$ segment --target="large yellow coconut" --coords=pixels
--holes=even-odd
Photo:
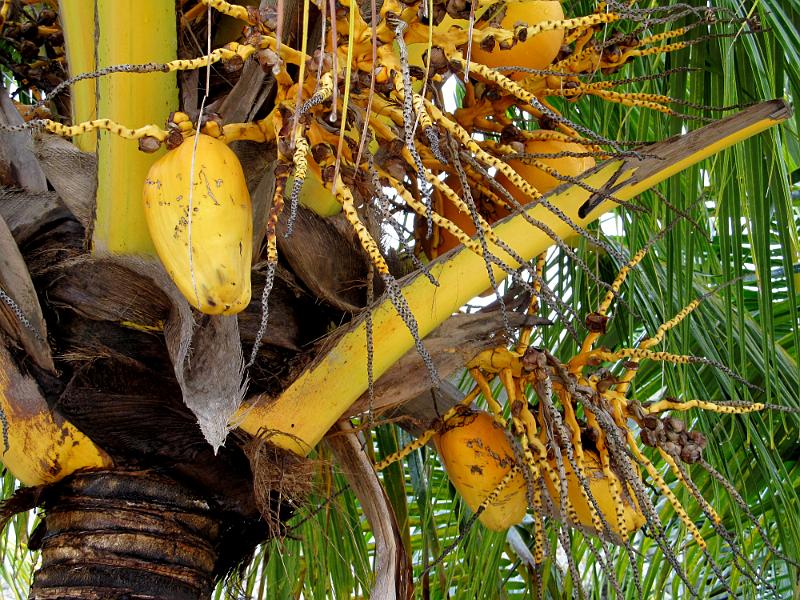
[[[481,411],[471,411],[451,417],[445,424],[444,430],[433,438],[452,484],[474,512],[494,490],[516,463],[512,447],[505,434],[488,413]],[[486,507],[478,518],[488,528],[495,531],[502,531],[522,521],[527,509],[527,491],[523,475],[519,471],[501,492],[496,501]]]
[[[168,274],[189,303],[198,310],[207,314],[236,314],[247,306],[251,298],[252,212],[251,201],[242,168],[236,155],[221,140],[199,133],[199,138],[190,137],[175,149],[169,151],[151,167],[145,182],[143,196],[146,221],[158,255]]]
[[[564,39],[564,29],[556,29],[539,33],[521,42],[516,42],[510,49],[503,49],[497,43],[491,51],[483,50],[479,44],[472,44],[471,60],[475,61],[494,68],[516,66],[540,70],[548,68],[557,56]],[[505,7],[505,14],[499,24],[503,29],[512,30],[519,22],[530,26],[549,21],[559,21],[564,19],[564,13],[560,2],[555,1],[508,2]],[[514,79],[521,79],[530,74],[523,72],[503,72]],[[491,24],[485,21],[476,25],[484,29]]]
[[[612,493],[612,481],[603,473],[599,458],[593,451],[584,451],[584,476],[588,482],[591,493],[611,531],[613,541],[620,541],[622,530],[621,524],[618,519]],[[573,524],[591,533],[606,536],[606,531],[596,531],[592,519],[592,511],[593,507],[585,496],[580,481],[566,457],[564,457],[564,468],[567,481],[567,490],[569,499],[576,513],[578,522]],[[625,487],[616,476],[612,475],[614,481],[623,498],[623,509],[622,514],[626,532],[629,534],[644,526],[645,518],[634,498],[630,489]],[[546,486],[555,506],[560,506],[561,499],[560,489],[553,485],[549,478],[545,477]],[[556,468],[555,461],[551,460],[551,465]]]

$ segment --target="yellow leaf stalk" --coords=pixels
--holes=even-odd
[[[20,374],[7,351],[0,345],[0,414],[3,418],[2,464],[24,485],[41,485],[55,482],[80,469],[107,468],[113,465],[111,458],[86,436],[49,407],[39,391],[36,382]]]
[[[95,3],[84,0],[59,0],[59,13],[65,41],[65,49],[69,73],[71,77],[82,73],[95,71]],[[97,118],[96,105],[96,80],[88,79],[73,84],[70,89],[72,118],[72,122],[79,123],[92,120]],[[75,136],[73,141],[79,149],[85,152],[96,152],[97,135],[94,131]]]

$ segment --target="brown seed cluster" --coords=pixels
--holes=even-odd
[[[26,89],[33,88],[47,93],[64,80],[66,75],[64,64],[64,36],[59,26],[57,13],[50,9],[42,9],[37,12],[30,10],[12,10],[9,19],[2,28],[0,48],[0,58],[3,64],[9,68],[20,86]]]
[[[660,418],[654,415],[648,415],[643,419],[640,437],[642,443],[648,446],[660,448],[672,456],[678,458],[689,465],[699,462],[702,458],[702,452],[707,444],[707,439],[701,432],[688,430],[685,421],[676,417],[666,417]]]

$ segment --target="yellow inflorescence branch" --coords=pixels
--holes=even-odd
[[[165,71],[172,72],[178,71],[195,70],[223,61],[229,61],[237,57],[247,61],[258,49],[270,47],[274,43],[274,39],[264,35],[259,47],[248,44],[239,44],[235,42],[231,42],[225,47],[219,48],[213,51],[208,56],[203,56],[193,59],[178,59],[165,63]]]
[[[42,120],[31,122],[35,126],[39,126],[52,133],[65,137],[70,137],[98,130],[107,131],[122,138],[130,140],[140,140],[145,137],[152,137],[160,141],[164,141],[168,135],[168,132],[154,125],[147,125],[137,129],[130,129],[110,119],[98,119],[70,126],[49,120]]]
[[[378,273],[382,275],[390,275],[389,268],[377,244],[358,215],[352,194],[348,187],[339,179],[337,182],[335,195],[337,199],[342,205],[344,215],[353,227],[362,245],[367,252]]]
[[[229,3],[224,0],[201,0],[202,4],[210,7],[226,15],[236,19],[244,21],[251,25],[255,24],[251,19],[246,7]]]
[[[697,408],[711,412],[726,414],[742,414],[752,412],[763,411],[767,407],[762,403],[755,403],[744,405],[733,405],[719,404],[712,402],[695,399],[683,401],[663,400],[655,402],[649,406],[643,407],[643,411],[647,414],[656,414],[671,410],[686,411]]]
[[[600,13],[568,19],[544,21],[522,28],[526,39],[547,31],[581,29],[597,25],[615,22],[621,19],[620,15],[613,13]],[[495,27],[488,27],[481,29],[475,29],[472,36],[473,44],[479,44],[487,38],[492,37],[499,42],[507,41],[519,36],[519,32]]]

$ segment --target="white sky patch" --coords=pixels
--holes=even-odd
[[[446,111],[451,113],[455,111],[458,107],[456,99],[456,95],[457,79],[451,75],[445,82],[442,87],[442,94],[444,101]]]
[[[607,213],[601,216],[599,222],[602,232],[607,236],[620,236],[624,234],[624,224],[621,216],[612,211],[611,213]]]

